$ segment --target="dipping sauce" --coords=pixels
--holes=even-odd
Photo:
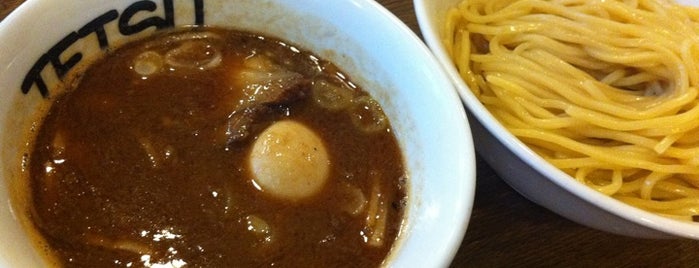
[[[400,231],[406,203],[407,178],[400,149],[389,122],[377,102],[332,64],[280,40],[251,33],[208,27],[195,27],[162,32],[150,38],[125,45],[110,52],[69,83],[72,87],[56,98],[37,133],[29,160],[29,168],[32,202],[31,220],[47,245],[47,252],[59,261],[57,266],[76,267],[252,267],[270,266],[293,267],[377,267],[385,259]]]

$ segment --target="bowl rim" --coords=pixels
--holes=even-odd
[[[425,252],[425,256],[410,256],[407,261],[419,259],[426,261],[434,261],[433,266],[438,267],[444,267],[449,265],[458,251],[466,231],[471,215],[475,192],[476,167],[475,162],[475,156],[465,111],[457,92],[446,73],[429,49],[416,34],[402,21],[382,5],[372,0],[345,0],[347,4],[355,6],[362,12],[369,12],[394,29],[398,31],[400,35],[407,38],[405,43],[410,43],[414,50],[420,52],[419,58],[423,58],[427,61],[420,64],[434,68],[434,72],[429,73],[435,80],[439,80],[444,87],[438,91],[446,93],[444,99],[450,99],[448,105],[460,108],[459,114],[453,117],[460,117],[463,123],[458,126],[453,126],[454,132],[463,133],[463,143],[459,154],[465,161],[448,174],[462,175],[460,186],[465,186],[458,190],[458,204],[442,204],[444,211],[439,213],[457,214],[459,215],[450,215],[450,222],[456,222],[460,224],[449,227],[448,237],[443,237],[439,242],[441,246],[430,252]],[[42,3],[51,0],[27,0],[0,22],[0,35],[6,35],[10,32],[17,34],[16,30],[8,31],[12,28],[5,25],[32,19],[27,17],[25,13],[36,14],[34,9]],[[396,241],[396,249],[392,249],[386,259],[390,265],[398,260],[405,248],[405,238],[411,236],[412,226],[403,226],[401,236]],[[412,214],[416,214],[414,209],[407,211],[404,220],[408,219]],[[429,259],[423,259],[428,255],[432,257]],[[458,214],[451,212],[458,210]],[[412,201],[417,201],[412,196]],[[422,207],[426,210],[431,208]]]
[[[429,2],[438,2],[431,0],[413,0],[416,16],[425,42],[435,55],[456,87],[460,97],[471,114],[501,143],[511,152],[544,177],[560,187],[589,203],[612,214],[639,225],[678,237],[695,239],[699,240],[699,223],[681,221],[669,218],[629,205],[597,191],[579,182],[574,178],[555,167],[532,150],[507,130],[485,107],[472,92],[460,76],[447,53],[441,41],[441,33],[438,32],[441,26],[433,25],[434,21],[428,7]]]
[[[462,224],[453,227],[447,238],[441,241],[441,248],[433,250],[429,253],[436,258],[437,262],[428,264],[437,267],[448,267],[459,249],[467,230],[471,217],[474,201],[476,185],[476,164],[474,148],[466,111],[456,88],[448,74],[430,49],[412,29],[384,6],[373,0],[348,0],[359,6],[367,5],[365,9],[370,9],[376,12],[375,16],[383,18],[397,30],[406,39],[405,43],[412,43],[421,55],[414,55],[416,60],[422,58],[421,64],[434,70],[429,74],[440,81],[444,81],[444,88],[440,89],[450,104],[460,108],[457,116],[463,124],[459,126],[452,126],[453,130],[465,131],[463,136],[462,145],[467,150],[460,167],[452,172],[459,175],[457,179],[462,181],[471,180],[463,185],[470,187],[463,191],[458,203],[452,205],[449,211],[459,211],[459,216],[455,219]],[[399,255],[388,256],[389,264],[396,267],[416,265],[423,262],[410,263],[399,259]],[[399,239],[398,253],[403,250],[406,239],[410,236],[405,236]],[[411,196],[413,202],[421,202]],[[417,255],[408,259],[422,258]],[[409,225],[406,230],[410,233],[411,229]]]

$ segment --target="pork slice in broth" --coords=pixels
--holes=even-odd
[[[236,81],[248,97],[239,103],[235,109],[229,116],[226,125],[226,133],[228,145],[245,140],[250,136],[253,126],[259,118],[268,115],[272,115],[282,112],[283,108],[308,96],[311,88],[311,80],[298,73],[286,69],[271,62],[263,56],[254,56],[246,61],[244,69],[237,74]]]

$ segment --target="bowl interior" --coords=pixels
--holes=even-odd
[[[469,127],[462,105],[452,85],[431,53],[408,28],[376,2],[367,0],[327,1],[247,0],[226,1],[203,1],[203,12],[196,12],[199,1],[162,1],[174,5],[173,21],[175,25],[200,23],[252,31],[284,39],[335,63],[381,103],[393,126],[404,154],[410,180],[408,209],[402,233],[387,262],[396,266],[417,265],[421,267],[448,265],[459,246],[469,220],[475,185],[475,163]],[[99,46],[103,41],[112,46],[145,36],[154,31],[155,25],[127,35],[119,31],[114,15],[123,16],[134,1],[70,1],[28,0],[0,24],[0,38],[14,41],[4,43],[0,48],[0,90],[4,96],[0,101],[0,135],[1,145],[0,164],[0,238],[0,266],[23,267],[38,267],[42,261],[25,232],[27,202],[9,202],[26,198],[21,189],[26,186],[22,177],[21,166],[36,114],[48,105],[35,76],[27,81],[28,74],[41,60],[42,55],[53,55],[50,50],[72,33],[90,29],[80,41],[57,54],[65,62],[74,53],[82,53],[85,59],[103,53]],[[141,11],[132,15],[129,21],[135,23],[152,17],[168,18],[160,1],[152,1],[157,8],[151,12]],[[59,81],[50,66],[40,69],[40,76],[50,94],[59,94],[51,87]],[[99,30],[103,28],[106,39],[97,39]],[[80,16],[75,16],[64,10],[79,10]],[[106,23],[95,26],[94,21],[106,18]]]
[[[546,161],[521,142],[494,118],[471,91],[459,75],[442,43],[443,29],[447,11],[463,0],[441,0],[437,1],[421,0],[414,0],[417,17],[423,38],[453,81],[462,100],[466,105],[469,116],[473,117],[474,140],[483,142],[476,142],[476,151],[492,150],[500,155],[486,157],[503,179],[516,190],[532,201],[578,223],[605,231],[634,237],[653,238],[663,238],[682,237],[699,239],[699,224],[679,221],[667,218],[630,206],[598,192],[578,182]],[[519,162],[515,164],[494,163],[506,159]],[[690,5],[699,5],[694,1],[679,1],[680,3]]]

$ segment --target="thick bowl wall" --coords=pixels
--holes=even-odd
[[[162,25],[206,24],[252,31],[284,39],[335,63],[381,103],[393,126],[404,154],[410,180],[409,205],[403,230],[387,261],[387,266],[439,267],[448,265],[459,246],[467,226],[472,205],[475,183],[475,164],[469,126],[463,108],[453,87],[432,54],[408,28],[376,2],[367,0],[317,1],[285,0],[183,1],[78,1],[28,0],[0,24],[0,39],[13,41],[0,44],[0,94],[0,135],[1,145],[0,164],[0,267],[37,267],[42,265],[42,259],[27,235],[26,203],[22,187],[26,187],[21,170],[35,116],[51,100],[43,97],[61,94],[52,87],[58,82],[52,63],[42,62],[42,55],[57,56],[64,65],[74,53],[83,53],[83,59],[76,67],[102,52],[100,45],[104,43],[112,46],[148,35]],[[161,24],[138,29],[135,25],[149,18],[158,18]],[[64,50],[58,43],[69,37],[76,32],[79,38]],[[124,19],[132,34],[125,34],[118,21]],[[48,86],[42,90],[38,77]],[[148,11],[148,5],[156,8]]]

